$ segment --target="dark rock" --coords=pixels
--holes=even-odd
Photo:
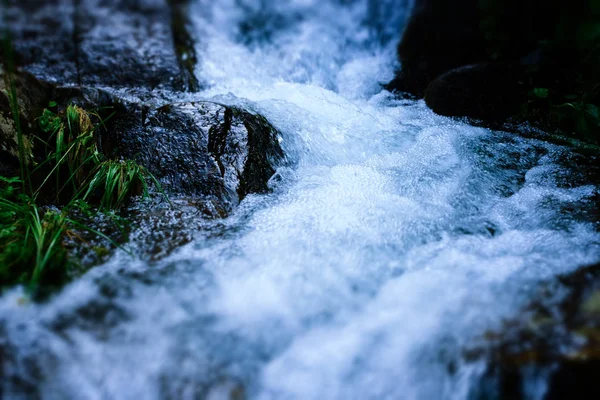
[[[439,0],[416,0],[415,5],[398,48],[398,53],[402,68],[398,75],[388,86],[389,90],[405,92],[418,96],[422,96],[427,85],[439,75],[451,69],[464,65],[480,62],[486,60],[485,41],[480,29],[480,21],[478,9],[478,0],[459,0],[455,1]]]
[[[486,127],[501,128],[507,116],[514,116],[511,122],[516,124],[526,122],[533,128],[548,132],[555,131],[573,145],[572,139],[597,144],[600,125],[595,117],[584,115],[586,107],[593,115],[600,101],[600,96],[595,89],[600,78],[599,58],[593,56],[598,46],[598,36],[591,31],[600,21],[592,1],[566,2],[557,0],[463,0],[455,1],[433,0],[415,0],[415,5],[397,50],[402,68],[386,87],[404,97],[419,98],[425,96],[428,104],[438,113],[444,115],[475,117]],[[477,64],[469,69],[459,68]],[[573,110],[564,108],[574,106]]]
[[[44,80],[65,84],[89,85],[177,90],[197,90],[199,86],[193,72],[196,59],[194,45],[185,16],[187,2],[171,0],[139,1],[135,0],[96,0],[82,1],[60,0],[19,2],[11,0],[7,10],[7,17],[11,31],[16,64]],[[10,61],[7,54],[3,57],[5,63]]]
[[[463,116],[490,121],[499,121],[519,112],[521,106],[526,99],[527,89],[523,82],[525,77],[523,68],[517,65],[494,63],[484,63],[461,67],[448,71],[431,82],[428,86],[425,93],[425,100],[428,106],[437,114],[448,116]]]
[[[111,123],[113,127],[103,141],[103,148],[107,153],[116,152],[119,156],[135,159],[150,170],[168,192],[207,200],[214,206],[217,215],[225,215],[242,199],[250,193],[260,193],[268,190],[267,183],[275,171],[274,167],[283,157],[275,129],[262,117],[239,109],[209,102],[168,104],[158,109],[152,110],[144,106],[121,104],[117,110],[119,116]]]
[[[114,106],[118,99],[115,95],[104,90],[85,86],[60,86],[53,89],[52,94],[52,101],[56,102],[58,110],[66,108],[69,105],[76,105],[86,110],[92,111],[97,114],[108,123],[110,118],[114,111]]]
[[[5,9],[5,15],[11,35],[11,40],[15,54],[1,54],[0,61],[7,64],[13,61],[18,65],[26,67],[27,71],[47,81],[65,83],[76,83],[78,79],[77,54],[78,50],[75,38],[75,2],[71,0],[33,0],[27,1],[9,0]]]
[[[91,85],[120,86],[177,89],[183,89],[183,84],[171,30],[171,14],[169,6],[166,1],[131,1],[104,0],[80,2],[75,12],[74,31],[77,48],[78,84]]]
[[[529,378],[538,377],[547,380],[548,388],[543,398],[545,400],[566,399],[583,399],[600,398],[600,387],[597,382],[600,377],[600,263],[577,271],[542,286],[535,300],[516,318],[505,322],[503,330],[499,332],[488,333],[479,347],[467,352],[467,359],[486,357],[488,366],[483,379],[472,395],[473,399],[508,398],[517,400],[529,398],[524,389]]]

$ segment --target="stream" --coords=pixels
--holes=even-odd
[[[287,159],[271,180],[272,193],[247,197],[233,215],[224,220],[209,221],[195,239],[160,261],[148,262],[121,251],[43,303],[27,302],[22,289],[13,289],[0,298],[0,328],[14,349],[14,369],[3,373],[20,377],[7,384],[8,398],[79,399],[430,399],[466,399],[485,368],[484,362],[465,362],[462,352],[474,339],[495,328],[525,305],[539,282],[600,260],[600,235],[589,213],[599,188],[590,184],[571,149],[435,115],[420,101],[398,99],[381,87],[395,75],[398,32],[410,10],[410,0],[196,0],[191,17],[199,38],[197,76],[204,88],[199,94],[188,94],[182,101],[205,99],[246,107],[265,116],[281,133],[280,141]],[[541,398],[546,388],[542,378],[528,383],[530,398]]]

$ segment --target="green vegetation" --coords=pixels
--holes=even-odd
[[[522,105],[519,119],[533,123],[547,130],[558,129],[567,136],[593,144],[600,144],[600,0],[588,0],[570,3],[557,0],[542,1],[538,0],[478,0],[481,14],[481,27],[490,59],[501,62],[519,60],[527,65],[525,84],[529,91],[529,95]]]
[[[200,85],[194,73],[198,60],[195,50],[194,41],[189,30],[188,2],[180,0],[169,0],[172,13],[171,18],[171,26],[174,42],[175,49],[181,71],[181,75],[183,82],[184,90],[189,91],[196,92],[200,90]]]
[[[58,107],[52,102],[39,118],[39,135],[26,137],[17,123],[16,128],[19,146],[20,177],[0,177],[0,287],[20,283],[34,289],[59,285],[69,279],[69,272],[78,265],[70,255],[67,243],[77,242],[81,246],[89,246],[91,251],[98,249],[80,237],[80,233],[86,232],[115,244],[112,240],[86,224],[96,213],[121,209],[132,196],[148,194],[148,180],[152,180],[160,190],[158,182],[145,168],[130,160],[108,160],[98,149],[96,132],[105,124],[96,113],[89,112],[75,105],[70,105],[60,111],[50,111]],[[14,89],[9,95],[14,122],[19,121],[19,110]],[[43,150],[43,157],[38,156],[40,146]],[[33,147],[38,155],[34,157]]]
[[[69,224],[67,213],[47,208],[45,212],[27,196],[22,194],[18,194],[19,190],[16,185],[22,183],[17,178],[10,179],[0,178],[4,186],[0,191],[0,279],[5,285],[18,282],[36,285],[42,282],[53,284],[58,284],[64,281],[70,264],[66,249],[62,244],[63,237],[68,234]]]
[[[159,183],[145,168],[130,160],[122,160],[118,161],[108,160],[99,164],[88,186],[84,199],[88,200],[93,198],[95,193],[101,193],[100,200],[100,205],[101,209],[118,209],[130,198],[132,193],[141,193],[144,198],[148,193],[147,179],[151,179],[157,187],[160,187]]]
[[[44,161],[37,166],[36,170],[47,169],[49,164],[53,165],[51,170],[37,190],[36,194],[49,189],[55,195],[55,201],[60,202],[62,195],[66,189],[70,197],[77,192],[77,188],[84,184],[90,171],[101,162],[101,156],[97,148],[94,133],[96,128],[91,121],[90,114],[77,106],[71,105],[66,109],[62,118],[46,108],[39,120],[40,130],[48,136],[44,138],[36,138],[49,150]],[[51,177],[55,187],[50,188],[46,186]]]

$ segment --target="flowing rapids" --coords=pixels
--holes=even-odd
[[[222,399],[247,397],[255,399],[465,399],[484,366],[463,361],[462,349],[524,305],[538,282],[600,260],[600,237],[587,212],[598,188],[588,184],[568,149],[508,133],[488,130],[434,115],[419,101],[399,101],[380,87],[394,76],[396,44],[411,2],[400,0],[198,0],[193,7],[200,59],[196,74],[206,89],[194,97],[247,107],[266,116],[279,130],[287,161],[272,179],[272,194],[248,196],[231,218],[209,224],[193,241],[161,261],[148,263],[122,252],[69,286],[45,304],[23,303],[21,289],[11,290],[0,301],[0,319],[19,371],[5,371],[36,382],[44,399]],[[543,381],[529,385],[534,397],[544,394]],[[15,389],[14,398],[28,398]]]

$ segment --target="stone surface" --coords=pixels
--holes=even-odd
[[[33,0],[29,1],[9,0],[5,12],[11,36],[11,43],[15,54],[3,54],[0,60],[4,63],[13,62],[17,65],[24,66],[30,72],[44,80],[65,83],[76,83],[78,79],[78,68],[77,64],[78,48],[75,36],[75,2],[71,0]]]
[[[279,145],[275,129],[263,118],[240,109],[209,102],[195,102],[166,105],[154,110],[143,106],[122,104],[116,108],[119,116],[111,123],[112,127],[104,139],[102,147],[107,154],[115,153],[122,157],[135,159],[150,170],[169,193],[205,199],[211,203],[217,215],[225,215],[248,194],[268,191],[267,182],[275,171],[274,166],[284,158]]]
[[[7,13],[15,55],[14,62],[43,80],[65,84],[89,85],[176,90],[196,90],[200,87],[193,73],[193,65],[196,59],[193,40],[187,28],[186,11],[187,2],[171,0],[96,0],[76,1],[68,0],[32,1],[24,2],[10,0]],[[8,62],[6,53],[3,58]]]
[[[240,110],[211,103],[179,104],[168,105],[155,109],[157,98],[153,89],[176,91],[200,89],[193,72],[196,58],[194,47],[196,41],[188,27],[187,0],[58,0],[21,2],[10,0],[7,13],[14,51],[1,54],[0,60],[7,68],[14,64],[31,74],[17,74],[22,125],[31,130],[25,132],[27,137],[32,136],[37,128],[36,119],[51,100],[58,103],[59,110],[74,102],[85,109],[100,109],[101,117],[106,118],[106,132],[99,132],[99,147],[107,156],[115,158],[134,158],[149,168],[168,192],[174,195],[191,196],[193,201],[204,198],[215,208],[210,214],[225,215],[248,193],[266,191],[268,180],[274,172],[273,162],[282,157],[274,129],[262,118]],[[0,149],[12,156],[1,162],[0,169],[8,174],[14,171],[16,150],[15,129],[6,95],[0,95]],[[146,92],[139,96],[147,101],[121,99],[113,89],[122,88]]]

